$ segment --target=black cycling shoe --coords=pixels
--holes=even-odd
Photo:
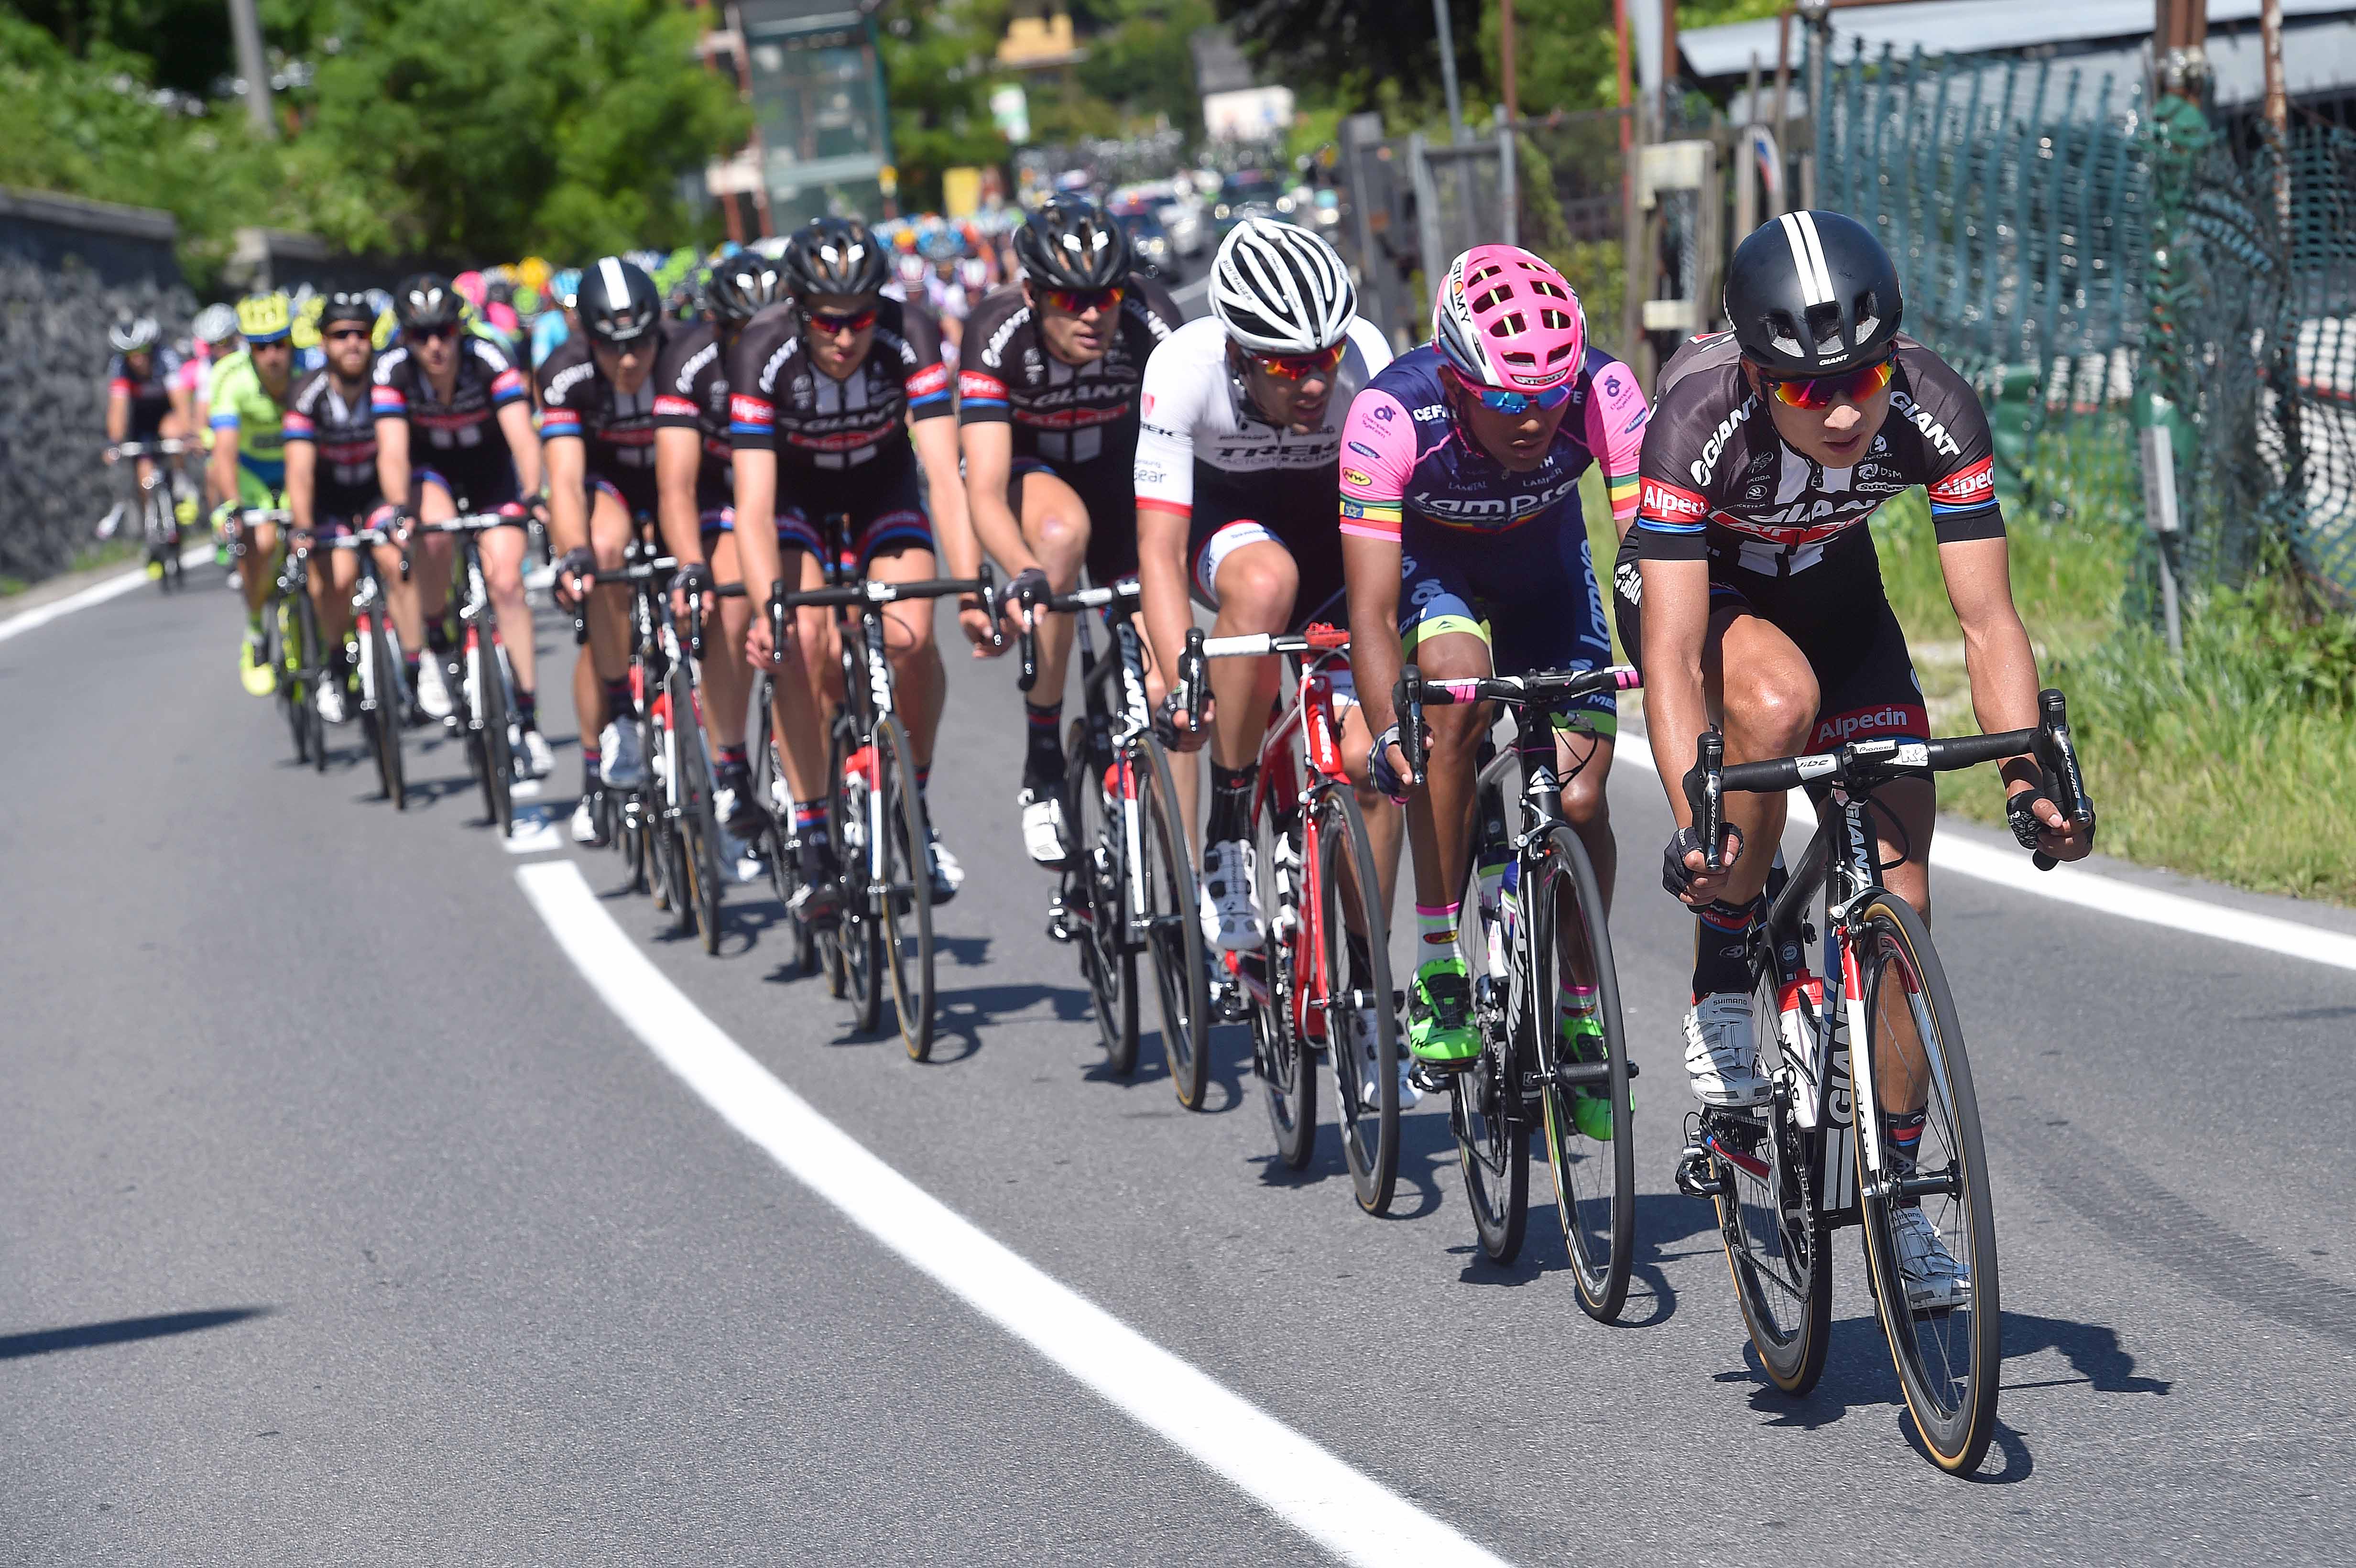
[[[806,838],[791,848],[798,861],[798,884],[787,906],[790,914],[810,923],[828,923],[840,913],[842,899],[839,870],[829,841]]]

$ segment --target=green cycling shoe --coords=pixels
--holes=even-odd
[[[277,677],[266,655],[262,629],[258,624],[250,624],[240,645],[240,677],[242,688],[250,696],[268,697],[276,689]]]
[[[1473,1020],[1469,976],[1462,957],[1452,953],[1449,957],[1427,962],[1418,969],[1408,998],[1408,1045],[1412,1055],[1433,1069],[1451,1072],[1464,1069],[1481,1055],[1480,1033]]]
[[[1598,1142],[1610,1142],[1613,1129],[1613,1116],[1607,1088],[1582,1084],[1572,1089],[1570,1106],[1575,1125],[1583,1136]],[[1559,1035],[1567,1058],[1575,1062],[1592,1062],[1604,1061],[1607,1050],[1600,1022],[1593,1015],[1565,1011],[1560,1019]]]

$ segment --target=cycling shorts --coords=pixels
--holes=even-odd
[[[420,505],[423,488],[429,484],[443,490],[461,512],[481,514],[521,508],[522,498],[519,481],[511,464],[502,464],[498,470],[488,475],[470,476],[475,481],[471,486],[460,486],[439,471],[430,468],[418,469],[412,478],[410,501],[412,509]]]
[[[862,569],[878,555],[909,549],[935,549],[935,540],[924,506],[917,466],[911,458],[887,466],[872,464],[857,469],[832,470],[779,464],[778,481],[781,501],[775,522],[780,544],[823,557],[825,547],[823,529],[830,516],[847,516],[848,562]],[[716,516],[725,518],[715,527],[712,512],[704,515],[706,531],[734,531],[732,507]]]
[[[1746,568],[1734,549],[1710,552],[1710,613],[1714,621],[1731,613],[1752,613],[1783,632],[1805,657],[1818,687],[1818,711],[1806,751],[1823,752],[1851,740],[1883,737],[1922,740],[1929,736],[1928,716],[1901,625],[1885,594],[1869,531],[1858,528],[1828,546],[1821,560],[1799,576],[1763,573]],[[1614,616],[1631,663],[1641,657],[1640,535],[1631,528],[1614,565]]]
[[[1321,518],[1323,538],[1319,538],[1304,519],[1293,518],[1290,525],[1273,513],[1269,521],[1241,515],[1244,509],[1230,502],[1199,500],[1191,515],[1188,545],[1189,580],[1197,602],[1215,612],[1219,607],[1215,588],[1219,570],[1230,554],[1248,545],[1269,541],[1283,547],[1293,560],[1299,579],[1287,630],[1297,630],[1310,623],[1347,624],[1338,532],[1330,518]]]
[[[1034,456],[1018,455],[1013,458],[1007,488],[1008,504],[1018,520],[1022,517],[1023,484],[1031,474],[1048,474],[1071,486],[1087,511],[1088,539],[1085,564],[1090,583],[1103,587],[1137,573],[1134,468],[1130,462],[1057,465]]]
[[[1611,665],[1610,636],[1583,528],[1538,525],[1491,534],[1437,527],[1410,514],[1403,520],[1399,631],[1403,651],[1411,658],[1420,640],[1454,632],[1477,635],[1490,649],[1493,673],[1507,676],[1553,670],[1590,670]],[[1607,738],[1616,735],[1616,697],[1608,690],[1581,697],[1553,715],[1556,728],[1576,730]]]

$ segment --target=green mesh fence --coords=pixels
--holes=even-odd
[[[2321,123],[2296,128],[2287,147],[2236,155],[2190,103],[2147,101],[2140,80],[2015,57],[1868,55],[1826,61],[1816,109],[1818,202],[1875,225],[1897,260],[1908,296],[1908,327],[1976,380],[1995,426],[2000,490],[2017,519],[2051,528],[2115,534],[2140,530],[2145,517],[2140,429],[2163,422],[2172,433],[2181,529],[2175,555],[2180,571],[2198,580],[2234,582],[2263,562],[2295,563],[2344,598],[2356,599],[2356,136]]]

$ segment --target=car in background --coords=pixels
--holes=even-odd
[[[1222,240],[1244,215],[1290,217],[1278,209],[1282,192],[1277,175],[1268,170],[1248,169],[1230,172],[1222,180],[1211,209],[1215,238]],[[1247,214],[1246,208],[1255,209],[1255,214]]]
[[[1172,287],[1184,282],[1185,271],[1183,261],[1167,228],[1153,212],[1136,210],[1113,214],[1129,240],[1136,270]]]

